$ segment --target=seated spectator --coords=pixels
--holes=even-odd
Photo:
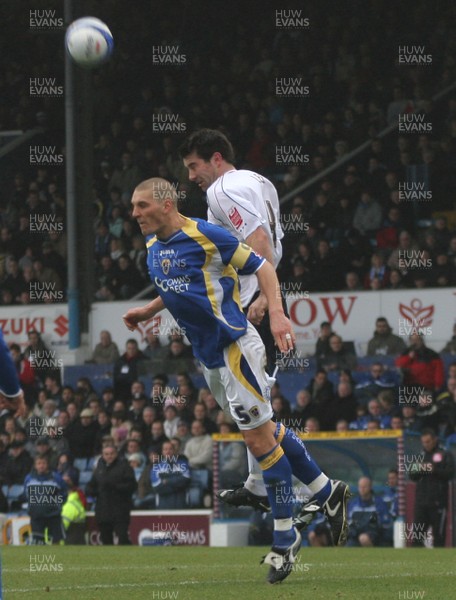
[[[334,431],[338,420],[343,419],[349,421],[353,421],[356,416],[357,402],[353,392],[353,388],[349,382],[343,381],[338,384],[336,393],[327,405],[317,406],[316,415],[320,423],[321,430],[326,431]]]
[[[208,418],[216,424],[217,417],[221,410],[213,394],[209,392],[203,397],[202,401],[206,407],[206,413]]]
[[[327,372],[323,369],[318,369],[314,377],[311,381],[307,389],[311,395],[312,401],[316,406],[320,403],[329,401],[334,395],[333,385],[328,379]]]
[[[106,330],[100,331],[100,342],[96,346],[93,353],[91,361],[97,364],[112,364],[116,362],[119,358],[119,351],[117,345],[112,340],[110,332]]]
[[[114,367],[113,382],[114,380],[114,391],[116,398],[123,399],[128,399],[130,394],[131,385],[133,382],[138,380],[138,367],[140,362],[145,359],[144,354],[138,349],[138,343],[135,339],[131,338],[126,341],[126,352],[115,362]]]
[[[415,432],[420,432],[423,428],[423,424],[420,418],[416,417],[416,406],[406,405],[402,407],[402,423],[404,431]]]
[[[172,405],[168,405],[164,410],[164,415],[165,419],[164,424],[164,431],[166,436],[170,439],[175,436],[176,436],[180,419],[177,409]]]
[[[193,410],[193,419],[201,422],[205,430],[205,432],[209,434],[216,433],[218,429],[216,423],[207,417],[207,411],[206,407],[204,403],[197,403]]]
[[[288,423],[291,415],[290,406],[288,401],[282,396],[277,396],[272,399],[271,403],[274,414],[275,421],[284,421]]]
[[[127,459],[135,474],[135,478],[138,483],[140,479],[145,467],[145,457],[140,452],[136,453],[128,454]]]
[[[212,445],[212,438],[206,431],[202,422],[197,420],[192,422],[191,429],[192,436],[186,443],[184,449],[184,453],[191,468],[204,468],[212,470],[212,456],[213,452]]]
[[[137,425],[142,428],[144,426],[143,419],[143,411],[146,406],[147,402],[147,397],[143,394],[135,394],[131,400],[131,406],[127,413],[127,420],[133,425]]]
[[[304,429],[306,433],[315,433],[320,431],[320,425],[319,420],[315,417],[310,417],[306,420]]]
[[[310,392],[304,388],[296,393],[296,406],[291,415],[291,424],[290,426],[292,429],[303,430],[305,422],[309,417],[315,416],[315,408]]]
[[[190,438],[191,440],[191,435],[189,425],[186,421],[180,420],[179,419],[176,436],[180,441],[181,445],[184,449],[186,443]]]
[[[437,353],[426,346],[422,335],[416,334],[410,335],[410,345],[395,361],[396,366],[402,369],[404,373],[404,385],[414,385],[423,386],[435,392],[440,391],[444,384],[444,367],[443,362]]]
[[[89,458],[93,457],[95,449],[95,443],[99,426],[94,419],[93,411],[87,408],[81,412],[80,417],[70,422],[65,431],[65,436],[68,441],[71,454],[75,458]],[[71,402],[67,408],[69,415]]]
[[[345,286],[344,291],[361,291],[364,289],[362,285],[359,277],[357,273],[353,271],[349,271],[345,276]]]
[[[391,290],[404,289],[406,288],[405,284],[404,284],[401,272],[397,269],[391,269],[389,272],[388,282],[386,288]]]
[[[454,324],[453,327],[453,335],[441,351],[440,353],[443,353],[456,354],[456,324]]]
[[[326,357],[330,351],[329,338],[333,333],[331,323],[327,321],[325,321],[320,324],[320,328],[319,335],[316,345],[315,356],[318,361]]]
[[[388,259],[387,264],[390,269],[396,269],[402,272],[401,262],[400,257],[403,256],[402,252],[416,252],[420,249],[408,231],[404,230],[399,233],[399,243],[397,248],[393,250]]]
[[[390,541],[389,534],[391,527],[391,518],[387,506],[384,502],[381,497],[377,497],[373,492],[371,479],[368,477],[361,477],[358,482],[358,492],[359,496],[349,501],[348,508],[349,532],[347,545],[365,547],[380,546]]]
[[[359,402],[363,403],[367,402],[369,398],[376,397],[382,390],[389,389],[391,390],[397,385],[390,371],[386,370],[384,366],[381,362],[376,362],[371,364],[369,371],[362,374],[355,387],[355,395]]]
[[[118,450],[126,440],[129,434],[132,427],[132,423],[127,419],[127,416],[124,410],[114,410],[111,416],[111,435]],[[84,412],[81,413],[81,417]]]
[[[156,452],[160,451],[162,445],[165,441],[169,441],[164,431],[164,426],[162,420],[157,420],[152,423],[151,429],[150,448],[155,450]]]
[[[388,282],[389,275],[389,271],[387,267],[384,262],[384,256],[379,252],[374,252],[371,257],[371,268],[365,276],[364,281],[364,289],[370,289],[371,282],[376,278],[381,280],[381,288],[385,288]]]
[[[166,351],[162,346],[160,341],[159,336],[154,333],[153,329],[149,329],[145,335],[147,344],[143,350],[144,357],[149,360],[159,360],[163,358]]]
[[[366,188],[361,194],[360,200],[356,207],[353,220],[353,226],[361,235],[374,236],[377,231],[380,227],[382,223],[382,209],[380,204],[374,199],[369,191]]]
[[[221,441],[219,444],[219,463],[220,467],[219,478],[219,486],[221,489],[225,488],[229,489],[242,481],[247,472],[247,467],[245,451],[242,443],[229,441],[225,442]],[[233,433],[233,427],[227,423],[222,423],[219,428],[219,433],[224,434],[228,434]]]
[[[171,372],[183,371],[192,372],[196,370],[194,358],[190,347],[185,344],[182,339],[175,339],[170,342],[167,353],[165,356],[167,366]]]
[[[30,454],[25,448],[25,441],[14,440],[9,446],[9,452],[4,454],[9,455],[4,466],[4,478],[1,483],[4,483],[10,486],[13,485],[22,485],[26,476],[32,468],[33,464],[33,459]]]
[[[138,270],[131,261],[130,257],[126,253],[119,255],[118,262],[118,269],[115,281],[118,294],[121,299],[126,299],[130,298],[139,292],[145,286],[145,281]]]
[[[336,432],[345,432],[349,431],[349,425],[348,421],[344,419],[341,419],[336,422],[336,429],[335,427]]]
[[[161,455],[155,465],[150,471],[152,489],[155,494],[156,502],[156,508],[161,510],[178,509],[182,509],[186,507],[186,492],[190,482],[190,472],[189,463],[185,456],[181,456],[175,455],[173,445],[169,440],[162,444]]]
[[[385,317],[378,317],[376,320],[374,336],[368,341],[367,356],[374,356],[397,355],[405,350],[405,342],[399,337],[392,333],[392,329]]]
[[[322,368],[328,372],[333,371],[339,371],[343,369],[355,370],[357,363],[356,355],[352,352],[345,349],[341,336],[334,334],[330,336],[329,342],[330,346],[330,351],[326,357],[320,362],[320,368]]]

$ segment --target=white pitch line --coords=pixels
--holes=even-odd
[[[131,583],[103,584],[76,585],[74,586],[49,586],[51,592],[56,591],[86,590],[107,589],[135,588],[156,587],[169,587],[171,583],[167,582]],[[199,581],[189,580],[172,583],[173,586],[194,585],[216,585],[233,584],[233,580],[219,580]],[[388,579],[406,577],[416,577],[416,573],[402,573],[398,575],[392,574],[356,576],[356,579]],[[10,593],[23,593],[43,591],[43,586],[32,588],[9,588],[5,587],[4,591]],[[439,576],[454,577],[456,572],[447,572],[443,573],[433,573],[433,576]],[[321,582],[321,577],[306,576],[306,582],[315,581]],[[242,580],[236,578],[236,583],[244,584],[252,583],[252,578]],[[295,578],[288,581],[298,583]],[[340,577],[333,577],[332,580],[341,579]]]

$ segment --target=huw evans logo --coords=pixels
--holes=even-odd
[[[425,46],[405,45],[398,47],[398,61],[400,65],[410,65],[414,66],[418,65],[422,65],[424,66],[432,64],[432,55],[427,53]]]
[[[275,24],[276,28],[283,29],[307,29],[310,25],[310,21],[309,17],[304,17],[302,9],[277,9],[275,12]]]
[[[275,90],[276,96],[287,97],[306,97],[310,95],[310,87],[303,84],[303,77],[279,77],[275,79]]]
[[[428,190],[425,182],[399,182],[398,186],[399,196],[399,200],[404,201],[428,201],[432,200],[432,191]]]
[[[180,47],[177,45],[174,46],[170,45],[159,45],[157,46],[152,46],[152,62],[154,66],[181,66],[186,64],[187,58],[185,54],[180,52]]]
[[[29,25],[30,29],[38,30],[42,30],[63,29],[64,25],[64,21],[63,17],[57,16],[56,10],[52,9],[45,9],[41,10],[35,9],[31,9],[29,13]]]
[[[426,115],[423,113],[406,113],[398,115],[398,124],[399,132],[404,133],[428,133],[432,132],[432,123],[426,121]]]
[[[165,113],[152,114],[152,131],[155,133],[184,133],[187,131],[187,127],[186,123],[182,120],[179,114]]]
[[[291,165],[304,165],[310,163],[310,155],[303,152],[303,146],[285,145],[276,145],[275,150],[276,164]]]
[[[30,83],[29,88],[30,96],[47,97],[52,97],[63,96],[63,86],[57,84],[56,78],[42,77],[43,78],[38,77],[36,78],[30,78]]]
[[[37,165],[62,165],[64,160],[63,154],[57,153],[56,146],[30,146],[30,164]]]

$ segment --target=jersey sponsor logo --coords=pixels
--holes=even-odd
[[[248,411],[250,415],[254,418],[258,418],[260,414],[260,412],[258,406],[254,406]]]
[[[170,269],[171,263],[171,261],[167,258],[166,258],[162,260],[161,265],[162,270],[165,275],[168,275]]]
[[[154,276],[154,282],[157,287],[161,289],[164,293],[171,291],[177,293],[183,293],[188,291],[190,283],[190,276],[183,276],[161,280]]]
[[[242,217],[236,207],[232,206],[228,213],[228,216],[231,222],[236,229],[240,229],[243,225],[243,221]]]

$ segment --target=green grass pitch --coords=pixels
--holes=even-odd
[[[302,549],[292,573],[283,583],[272,586],[265,581],[268,566],[258,564],[268,549],[255,547],[229,548],[183,547],[87,547],[35,546],[31,547],[2,547],[2,556],[4,600],[20,598],[71,600],[112,599],[133,600],[137,599],[160,600],[222,600],[226,599],[245,600],[291,599],[330,600],[389,600],[450,600],[456,598],[456,551],[451,549],[441,550],[417,549],[400,550],[388,549]]]

